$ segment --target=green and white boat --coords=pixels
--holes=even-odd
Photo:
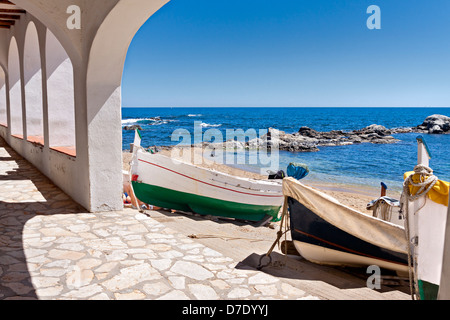
[[[443,258],[449,194],[449,183],[438,179],[429,167],[430,152],[423,137],[417,137],[418,145],[418,163],[413,171],[405,173],[405,181],[402,197],[403,209],[406,220],[405,226],[407,237],[410,243],[410,260],[411,282],[415,284],[414,293],[419,300],[437,300],[443,267]]]
[[[217,216],[254,221],[266,221],[279,219],[279,214],[284,198],[282,192],[281,180],[258,180],[234,176],[214,170],[205,168],[160,154],[147,152],[142,147],[136,147],[131,165],[131,176],[132,184],[136,197],[143,202],[159,207],[207,215]]]

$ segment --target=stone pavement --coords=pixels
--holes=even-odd
[[[119,212],[88,213],[71,199],[26,161],[18,155],[0,138],[0,299],[161,299],[165,300],[264,299],[319,299],[280,279],[246,266],[168,227],[145,214],[129,208]]]

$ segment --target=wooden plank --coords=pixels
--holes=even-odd
[[[13,20],[0,20],[0,25],[6,26],[10,26],[15,24],[15,21]]]
[[[10,26],[0,25],[0,29],[10,29]]]
[[[16,20],[20,19],[20,15],[6,14],[0,14],[0,19],[8,19],[8,20],[12,19]]]
[[[8,9],[0,8],[0,13],[18,14],[25,14],[26,12],[25,10],[19,9]]]

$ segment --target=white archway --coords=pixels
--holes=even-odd
[[[76,201],[91,212],[118,210],[124,208],[121,199],[123,188],[122,162],[121,85],[123,68],[129,45],[135,34],[146,20],[170,0],[112,0],[78,1],[82,14],[82,29],[68,29],[66,14],[68,2],[59,0],[38,1],[26,0],[13,0],[15,4],[28,12],[4,35],[7,42],[12,37],[10,60],[12,75],[9,74],[7,45],[0,47],[0,61],[5,67],[7,78],[6,84],[11,95],[6,93],[8,130],[0,130],[6,132],[10,144]],[[33,117],[39,114],[33,107],[27,109],[27,104],[33,106],[23,95],[28,96],[32,87],[26,89],[25,84],[37,82],[33,77],[39,77],[38,63],[30,57],[25,57],[25,41],[28,53],[33,51],[34,27],[36,27],[39,39],[41,59],[43,126],[44,146],[9,139],[12,134],[28,136],[28,125],[31,137],[34,133]],[[19,46],[20,60],[17,52],[17,42]],[[31,20],[36,26],[28,26]],[[40,132],[39,119],[36,128]]]
[[[91,185],[91,194],[95,195],[91,201],[91,208],[95,211],[118,209],[123,206],[118,196],[123,192],[122,175],[122,138],[121,115],[121,88],[123,69],[128,49],[133,38],[141,26],[169,0],[134,0],[132,5],[127,1],[118,1],[114,8],[107,15],[95,34],[89,54],[89,62],[87,66],[86,87],[88,130],[89,174]]]
[[[7,114],[6,87],[6,76],[4,70],[0,66],[0,125],[7,126]]]
[[[27,29],[25,37],[24,56],[24,75],[25,97],[26,116],[27,136],[27,140],[44,144],[43,119],[42,92],[42,73],[38,33],[35,24],[30,22]]]
[[[11,129],[11,134],[16,137],[23,138],[23,125],[22,100],[21,83],[20,70],[19,53],[17,44],[16,39],[12,36],[10,43],[9,51],[8,56],[8,69],[9,87],[10,103]]]
[[[49,29],[47,30],[46,41],[46,60],[47,82],[48,115],[49,131],[49,142],[50,148],[75,156],[76,154],[75,110],[74,89],[74,81],[73,66],[70,58],[58,40]]]

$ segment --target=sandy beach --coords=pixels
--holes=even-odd
[[[372,212],[366,209],[367,204],[380,196],[380,190],[369,186],[362,188],[358,186],[334,184],[304,179],[302,183],[317,189],[333,197],[343,204],[355,209],[363,213],[371,214]],[[253,172],[246,171],[236,168],[231,167],[227,165],[214,162],[204,157],[201,157],[203,151],[199,148],[193,148],[190,159],[195,159],[194,156],[203,160],[202,163],[197,165],[207,168],[212,169],[233,175],[249,178],[258,179],[267,179],[267,177]],[[123,151],[123,169],[127,171],[130,169],[131,153]],[[180,159],[182,159],[181,155],[182,153],[177,150],[174,151],[165,149],[160,151],[162,154]],[[398,193],[388,191],[387,195],[399,200],[400,194]],[[186,157],[182,158],[186,161]]]

